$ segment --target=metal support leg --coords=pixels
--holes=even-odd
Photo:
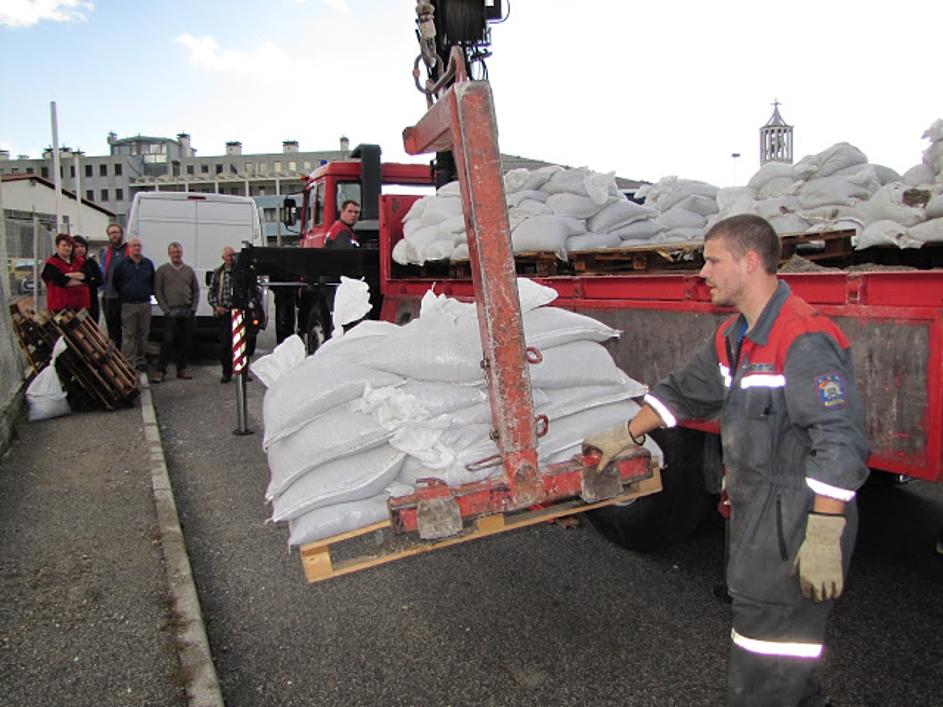
[[[253,434],[253,430],[249,429],[247,425],[246,366],[245,322],[243,311],[238,309],[231,309],[233,372],[236,384],[237,400],[237,428],[233,431],[233,435],[246,435]]]

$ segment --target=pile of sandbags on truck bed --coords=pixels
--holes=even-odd
[[[740,213],[754,213],[768,220],[779,234],[812,233],[831,230],[855,230],[857,249],[884,244],[912,247],[943,239],[943,143],[943,120],[937,120],[923,135],[932,142],[919,164],[901,175],[886,166],[871,163],[860,149],[844,141],[805,157],[794,164],[770,162],[762,166],[745,185],[720,189],[705,182],[668,176],[639,188],[631,200],[617,190],[614,175],[594,172],[584,167],[569,169],[554,164],[534,170],[514,169],[504,177],[513,252],[551,252],[566,261],[568,253],[702,240],[704,232],[716,221]],[[405,218],[404,238],[394,246],[393,259],[403,265],[445,260],[468,260],[468,248],[458,182],[454,182],[417,201]]]
[[[298,337],[287,338],[273,353],[252,364],[252,370],[268,388],[263,403],[264,439],[271,475],[265,498],[272,504],[272,520],[289,522],[291,545],[300,545],[368,525],[387,517],[386,499],[412,492],[417,478],[436,477],[456,486],[503,473],[501,465],[470,471],[467,466],[499,453],[490,437],[491,419],[487,390],[480,365],[482,356],[475,306],[429,293],[423,298],[420,316],[403,326],[367,320],[326,343],[308,358]],[[549,305],[557,293],[523,278],[519,280],[526,344],[540,348],[544,360],[529,367],[536,413],[548,416],[550,428],[537,447],[541,463],[564,460],[579,452],[583,437],[628,419],[638,410],[632,399],[644,394],[645,388],[618,369],[602,343],[620,334],[597,320]],[[660,449],[648,442],[655,458],[661,460]]]

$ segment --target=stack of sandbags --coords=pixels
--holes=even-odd
[[[491,413],[480,361],[482,357],[475,306],[428,293],[423,299],[420,316],[404,326],[366,320],[323,346],[313,355],[304,359],[300,341],[290,339],[251,367],[268,388],[263,405],[266,450],[272,477],[265,496],[272,504],[272,521],[289,521],[291,545],[299,545],[367,525],[387,517],[386,498],[411,492],[418,478],[437,477],[454,486],[503,473],[501,465],[468,471],[468,465],[499,453],[490,437]],[[550,419],[549,432],[539,440],[538,454],[542,464],[576,455],[585,435],[630,418],[638,408],[632,400],[646,389],[617,368],[601,342],[620,334],[594,319],[548,305],[557,293],[526,280],[519,281],[526,343],[541,350],[544,360],[529,367],[535,411]],[[660,451],[652,444],[651,451],[660,460]]]
[[[930,140],[931,144],[923,153],[921,162],[905,172],[900,180],[887,185],[874,196],[869,204],[869,220],[856,242],[858,248],[892,244],[904,248],[918,248],[928,242],[943,242],[943,119],[937,119],[923,134],[923,138]]]
[[[698,240],[702,238],[708,218],[718,212],[717,198],[718,188],[704,182],[668,176],[651,185],[645,185],[636,193],[636,197],[644,197],[646,205],[657,211],[653,221],[663,228],[657,239],[663,242],[680,242]]]

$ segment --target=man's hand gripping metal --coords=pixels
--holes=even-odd
[[[640,446],[644,441],[644,434],[640,440],[634,439],[629,431],[629,423],[624,423],[603,432],[586,437],[583,441],[583,454],[591,454],[594,450],[598,450],[600,456],[597,466],[597,471],[602,472],[612,459],[623,451],[634,446]]]

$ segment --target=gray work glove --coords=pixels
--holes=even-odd
[[[583,447],[584,453],[588,453],[590,448],[598,450],[601,454],[597,467],[600,473],[614,457],[624,450],[632,446],[637,446],[630,436],[627,423],[623,423],[606,431],[586,437],[583,441]]]
[[[808,515],[805,539],[799,549],[792,571],[793,576],[798,575],[803,596],[816,602],[839,598],[843,589],[843,578],[841,540],[846,521],[843,515],[831,515],[812,512]]]

